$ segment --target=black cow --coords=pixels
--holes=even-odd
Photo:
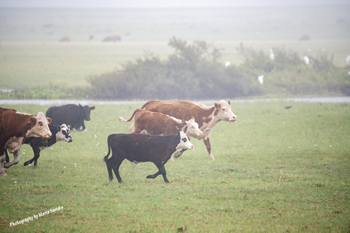
[[[49,115],[52,120],[51,124],[56,125],[66,124],[72,126],[70,127],[79,130],[82,126],[81,130],[85,130],[86,126],[85,128],[84,120],[89,121],[90,121],[90,112],[96,107],[90,107],[86,105],[85,106],[72,104],[68,104],[68,105],[59,106],[55,106],[48,109],[46,113],[47,118]]]
[[[70,130],[65,123],[60,126],[57,126],[49,124],[49,128],[52,134],[51,138],[47,139],[42,138],[38,137],[31,137],[26,139],[24,143],[29,144],[32,148],[34,153],[34,157],[24,163],[24,167],[30,164],[34,161],[34,166],[37,166],[37,161],[40,156],[40,151],[46,148],[51,146],[57,142],[61,141],[72,142],[72,139],[70,135]],[[9,160],[7,150],[5,150],[6,157],[6,161],[8,164]]]
[[[143,162],[153,162],[159,170],[158,172],[152,175],[145,177],[155,179],[158,175],[162,174],[165,182],[169,183],[169,182],[166,176],[166,172],[164,165],[171,157],[172,154],[178,149],[193,149],[193,145],[188,139],[185,133],[181,131],[176,134],[167,136],[160,136],[140,134],[113,134],[109,135],[107,140],[108,144],[108,153],[103,159],[106,163],[109,176],[109,183],[113,180],[112,168],[120,184],[122,180],[119,173],[119,168],[123,160],[126,159],[134,163]],[[110,152],[110,148],[112,148],[112,156],[108,159]]]

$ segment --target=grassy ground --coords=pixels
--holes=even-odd
[[[0,177],[1,186],[0,193],[0,232],[180,232],[186,230],[190,232],[344,232],[350,231],[350,147],[349,143],[350,109],[348,104],[299,103],[280,101],[251,103],[232,103],[232,109],[239,119],[234,123],[220,122],[211,133],[212,150],[216,160],[212,160],[207,156],[203,141],[192,140],[196,150],[187,152],[175,161],[168,161],[166,167],[170,184],[165,184],[161,176],[154,180],[144,178],[157,170],[152,163],[138,164],[135,168],[129,161],[124,161],[120,169],[124,183],[120,184],[115,179],[109,184],[106,166],[101,160],[107,151],[106,139],[109,134],[126,132],[130,124],[122,124],[116,119],[120,116],[129,117],[134,109],[143,104],[117,105],[98,105],[92,113],[92,120],[86,123],[87,132],[72,131],[73,143],[58,143],[42,152],[37,167],[23,167],[23,163],[32,157],[31,148],[26,145],[22,147],[20,164],[7,169],[8,177]],[[10,227],[10,223],[21,220],[57,207],[63,205],[63,209],[18,226]],[[28,105],[4,106],[31,113],[47,110],[48,106]],[[291,110],[284,109],[288,105],[292,105]]]

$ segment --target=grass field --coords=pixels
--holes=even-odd
[[[115,179],[109,184],[106,166],[101,160],[107,151],[106,139],[109,134],[126,132],[130,124],[122,124],[116,119],[120,116],[129,117],[134,109],[143,104],[109,105],[97,105],[91,116],[92,120],[86,123],[87,132],[72,131],[73,143],[59,143],[41,152],[37,167],[23,167],[23,163],[32,157],[31,148],[27,145],[22,147],[20,164],[7,169],[8,177],[0,177],[0,232],[209,232],[348,232],[350,228],[350,108],[348,104],[304,103],[280,101],[263,101],[239,103],[233,101],[232,109],[239,119],[233,123],[220,122],[211,133],[212,150],[216,160],[212,160],[207,156],[203,141],[192,140],[196,150],[186,152],[179,158],[166,164],[167,174],[170,184],[165,184],[161,176],[153,180],[144,177],[157,171],[152,163],[141,163],[135,167],[128,161],[123,162],[120,169],[124,183],[120,184]],[[47,106],[31,105],[3,106],[10,107],[23,112],[34,113],[47,110]],[[42,213],[62,205],[62,210],[39,217],[21,225],[10,227],[11,223]],[[291,109],[285,110],[286,105],[292,105]]]
[[[305,55],[314,56],[325,53],[334,56],[334,63],[340,66],[345,66],[345,58],[350,52],[350,23],[347,19],[350,6],[311,6],[309,7],[268,7],[218,8],[208,9],[204,8],[176,9],[36,9],[0,9],[0,89],[12,88],[28,88],[44,86],[67,86],[71,87],[88,85],[86,78],[92,75],[98,75],[118,69],[125,63],[143,57],[147,52],[151,52],[160,57],[165,58],[174,51],[167,45],[171,37],[175,36],[190,43],[194,40],[200,40],[209,42],[222,49],[222,65],[228,60],[233,64],[238,64],[243,61],[243,57],[236,49],[242,41],[245,46],[261,50],[268,55],[270,48],[279,47],[285,47],[297,52],[301,57]],[[107,35],[121,35],[122,41],[115,43],[101,43],[102,39]],[[68,43],[58,43],[59,39],[64,36],[69,36],[72,40]],[[306,34],[312,38],[308,41],[301,41],[297,39]],[[95,39],[89,41],[91,34]]]

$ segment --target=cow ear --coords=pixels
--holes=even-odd
[[[195,119],[193,115],[191,118],[192,119],[195,121]]]
[[[36,119],[33,115],[30,119],[31,120],[27,123],[30,124],[31,127],[34,127],[36,123]]]
[[[229,99],[228,101],[227,101],[229,105],[231,104]]]
[[[91,111],[95,109],[95,106],[91,107],[90,108]]]
[[[52,121],[52,119],[48,117],[46,117],[48,122],[49,125]]]

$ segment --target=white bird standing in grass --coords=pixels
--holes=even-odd
[[[350,62],[350,55],[348,55],[345,60],[346,60],[346,63],[349,64]]]
[[[308,57],[306,56],[304,56],[303,59],[306,65],[309,65],[309,61],[310,62]]]
[[[274,60],[274,56],[273,51],[274,50],[270,49],[270,53],[269,57],[272,62]]]
[[[230,62],[228,61],[226,61],[225,66],[225,68],[228,68],[230,66]]]
[[[263,85],[263,81],[264,75],[260,75],[259,77],[258,75],[258,80],[261,85]]]

